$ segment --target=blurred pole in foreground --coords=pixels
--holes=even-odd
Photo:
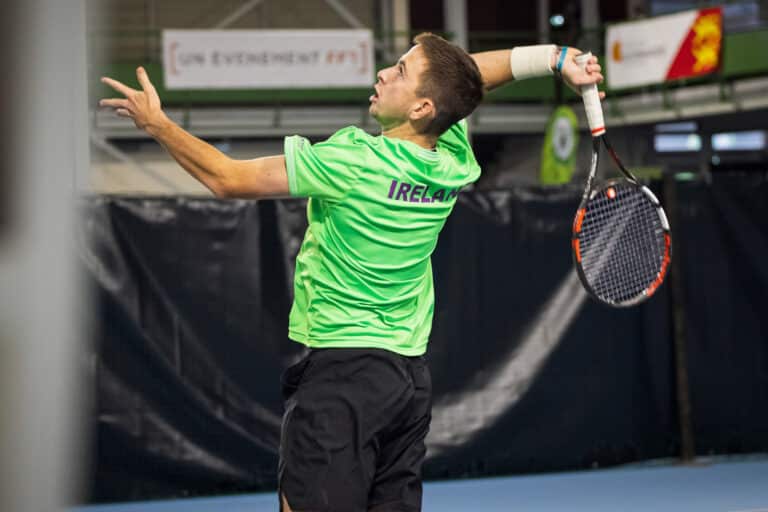
[[[538,0],[537,22],[538,36],[538,44],[547,44],[551,43],[550,28],[550,15],[549,0]]]
[[[88,307],[82,297],[75,268],[75,190],[78,173],[88,165],[85,8],[83,0],[4,0],[0,7],[4,77],[2,88],[3,116],[1,135],[3,142],[1,185],[4,200],[0,244],[0,402],[4,405],[0,421],[0,510],[12,512],[43,512],[60,510],[75,499],[81,471],[88,459],[81,406],[84,394],[77,362],[85,353],[79,313]]]
[[[580,49],[584,51],[591,51],[599,56],[602,52],[602,43],[600,31],[600,17],[599,4],[598,0],[581,0],[581,28],[582,32],[579,44]]]
[[[467,11],[467,0],[443,0],[443,8],[445,19],[445,29],[452,37],[452,42],[465,50],[469,50]]]

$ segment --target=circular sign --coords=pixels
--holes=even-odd
[[[570,107],[564,105],[556,108],[550,117],[544,139],[544,143],[542,147],[542,155],[540,175],[540,182],[545,185],[556,185],[568,183],[571,179],[575,166],[579,137],[577,129],[577,116]]]
[[[552,139],[554,153],[557,159],[564,162],[571,158],[575,143],[574,131],[571,121],[568,117],[563,116],[555,118],[553,126],[553,141]]]

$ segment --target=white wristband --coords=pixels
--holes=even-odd
[[[557,51],[557,46],[552,44],[546,45],[537,45],[516,47],[511,50],[510,63],[513,78],[516,80],[552,75],[551,61],[553,56]]]

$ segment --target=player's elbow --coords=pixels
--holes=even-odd
[[[229,199],[244,198],[246,194],[244,193],[243,188],[234,180],[228,179],[218,181],[213,185],[208,187],[213,193],[215,197],[222,199]]]
[[[206,187],[210,190],[215,197],[223,199],[233,197],[231,196],[232,192],[231,186],[226,179],[218,179],[214,180],[211,180],[205,183]]]
[[[216,198],[221,199],[226,199],[231,198],[228,191],[225,190],[219,187],[208,187]]]
[[[217,197],[226,198],[255,199],[286,196],[290,195],[287,174],[283,156],[263,157],[251,160],[234,160],[227,167],[226,172],[218,173],[214,186],[209,187]]]
[[[206,184],[215,197],[224,199],[239,198],[244,196],[242,179],[239,175],[239,169],[236,162],[228,159],[218,170],[214,175],[216,177]]]
[[[217,180],[214,186],[209,187],[217,198],[228,199],[256,199],[268,195],[261,185],[257,180],[249,179],[236,173],[230,173],[225,177]]]

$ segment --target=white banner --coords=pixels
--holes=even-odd
[[[163,64],[166,89],[227,89],[352,87],[371,87],[374,82],[373,42],[371,30],[163,30]]]
[[[607,86],[611,89],[641,86],[672,80],[704,75],[717,70],[720,64],[720,51],[722,36],[722,13],[720,7],[682,12],[650,19],[610,25],[606,31],[606,64]]]

